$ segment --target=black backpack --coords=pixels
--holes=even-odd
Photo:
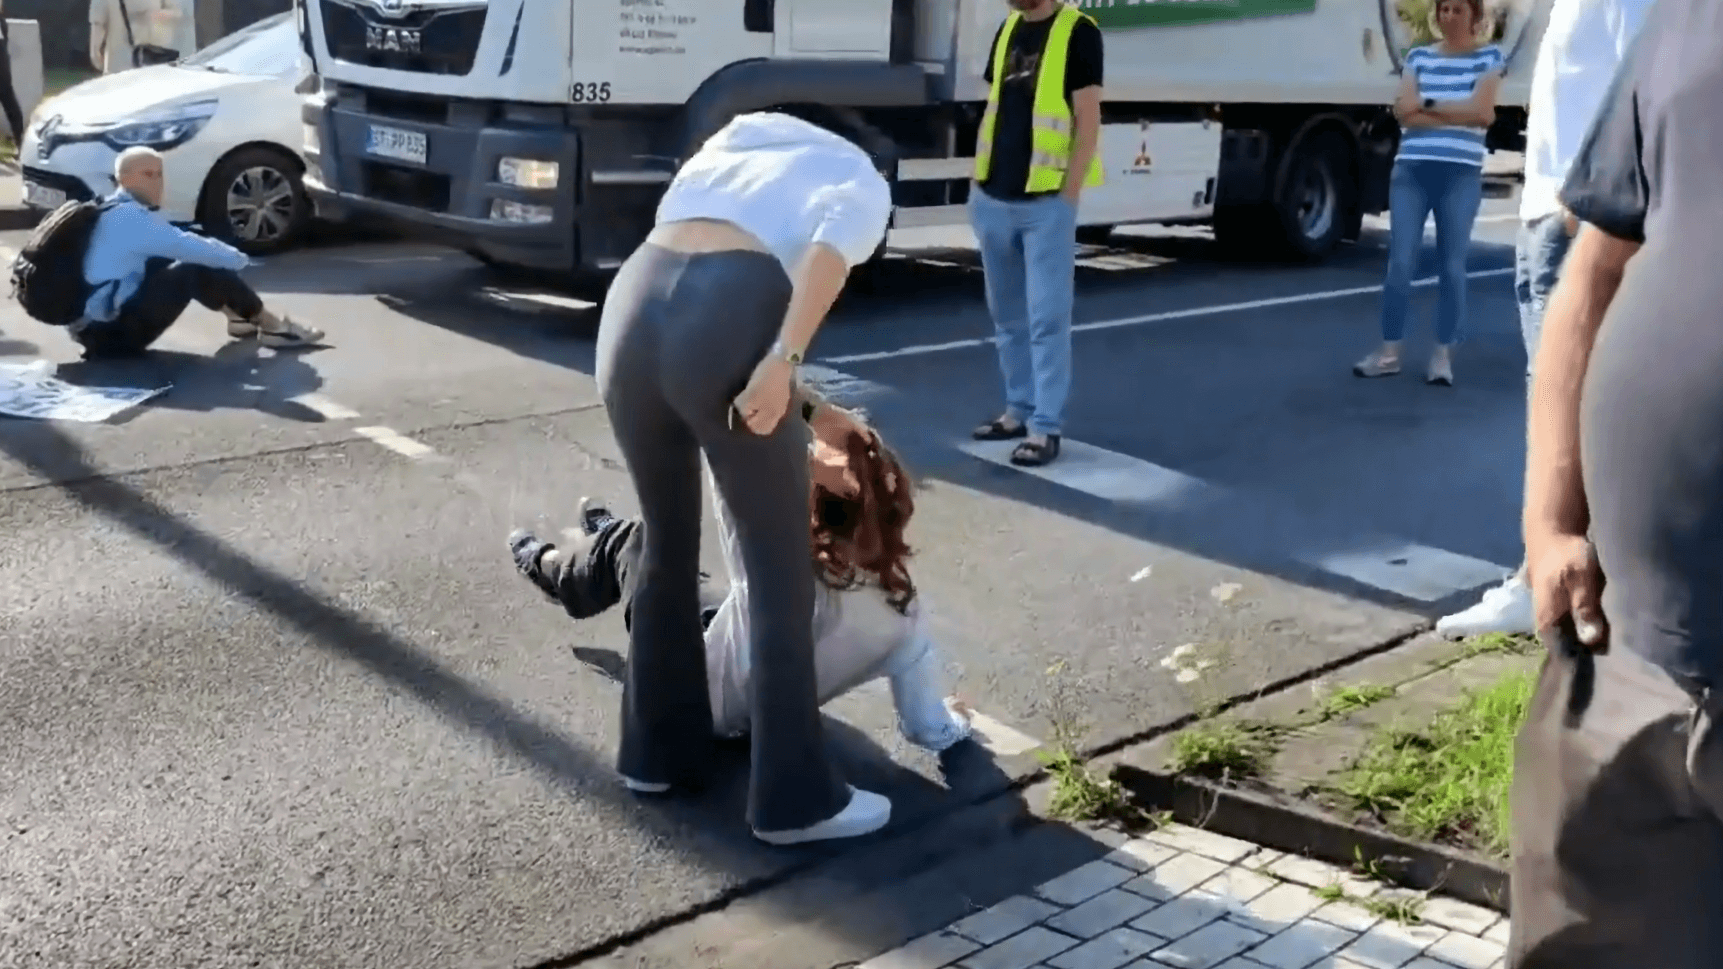
[[[84,276],[84,258],[99,216],[117,203],[112,199],[65,203],[38,225],[14,261],[11,278],[13,297],[32,318],[49,325],[66,326],[82,318],[92,291]]]

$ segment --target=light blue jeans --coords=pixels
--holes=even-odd
[[[1439,290],[1435,324],[1436,342],[1445,346],[1459,342],[1466,311],[1467,289],[1466,265],[1471,232],[1481,202],[1482,168],[1461,163],[1419,160],[1397,160],[1390,181],[1390,235],[1388,269],[1384,286],[1381,313],[1382,336],[1386,342],[1404,339],[1413,281],[1427,218],[1434,213],[1439,270]]]
[[[1541,337],[1542,324],[1548,301],[1557,283],[1572,240],[1567,231],[1563,214],[1555,213],[1521,224],[1516,246],[1515,267],[1515,292],[1519,308],[1522,336],[1527,356],[1528,395],[1532,371]]]
[[[1006,398],[1006,413],[1037,435],[1061,435],[1071,382],[1071,331],[1074,293],[1076,208],[1057,195],[1010,202],[994,199],[976,186],[971,189],[969,208],[984,270],[987,304],[996,329],[996,341]]]

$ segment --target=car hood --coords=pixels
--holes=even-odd
[[[39,119],[59,115],[71,126],[100,125],[128,120],[182,103],[199,100],[241,87],[278,80],[273,78],[212,71],[168,65],[158,65],[125,71],[84,82],[43,103],[35,114]]]

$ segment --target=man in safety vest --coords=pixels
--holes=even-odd
[[[1077,208],[1082,189],[1102,183],[1102,169],[1097,154],[1103,84],[1103,40],[1096,21],[1060,0],[1008,0],[1013,10],[997,33],[984,75],[991,92],[978,134],[970,210],[985,273],[987,303],[996,328],[1006,400],[1004,414],[972,432],[977,440],[1025,439],[1010,456],[1014,465],[1043,466],[1058,456],[1071,377],[1071,336]]]

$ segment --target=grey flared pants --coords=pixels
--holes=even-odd
[[[702,451],[723,499],[734,514],[750,589],[752,767],[747,820],[759,832],[805,828],[842,812],[851,795],[825,748],[817,694],[812,627],[815,590],[809,525],[808,428],[791,412],[771,435],[760,437],[727,418],[731,404],[778,335],[791,293],[791,282],[774,256],[746,251],[682,254],[647,243],[629,257],[608,292],[598,334],[596,378],[640,502],[645,537],[633,602],[618,769],[630,779],[651,783],[700,784],[713,736],[699,598],[699,559],[702,512]]]

